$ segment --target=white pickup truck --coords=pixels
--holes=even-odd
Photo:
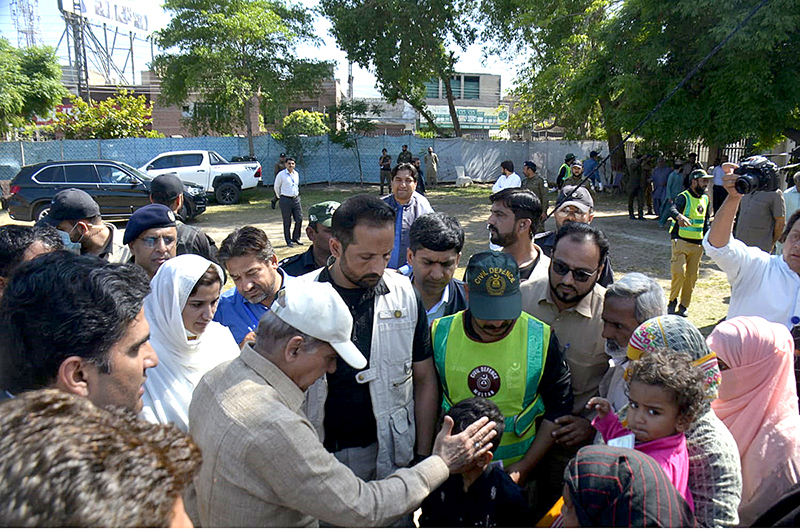
[[[209,195],[213,193],[218,203],[223,204],[234,204],[239,202],[242,190],[256,187],[260,182],[262,170],[259,161],[251,161],[239,163],[231,163],[214,151],[195,150],[191,151],[176,151],[163,153],[157,156],[139,169],[153,177],[168,173],[176,173],[183,182],[196,184],[202,186]]]

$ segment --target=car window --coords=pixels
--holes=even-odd
[[[68,183],[84,183],[95,184],[99,182],[99,179],[96,171],[94,165],[88,164],[79,164],[75,165],[68,165],[64,166],[66,181]]]
[[[59,166],[52,166],[44,168],[33,177],[37,182],[44,183],[64,183],[65,181],[63,166],[57,165]]]
[[[172,155],[162,157],[158,158],[152,162],[152,169],[164,169],[168,168],[177,167],[177,157]]]
[[[185,167],[198,166],[202,164],[202,160],[203,158],[202,154],[184,154],[180,156],[180,166]]]
[[[132,181],[131,176],[121,169],[113,166],[105,165],[97,165],[96,167],[101,183],[112,184],[130,184]]]

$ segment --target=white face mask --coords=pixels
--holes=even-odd
[[[608,339],[607,338],[605,348],[606,353],[613,361],[615,366],[621,366],[628,361],[627,352],[627,347],[624,348],[619,346],[615,341]]]

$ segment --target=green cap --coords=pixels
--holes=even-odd
[[[701,169],[694,169],[690,174],[690,178],[691,180],[698,179],[708,179],[713,178],[713,175],[709,175],[705,170]]]
[[[327,201],[325,202],[319,203],[312,205],[309,209],[309,223],[319,223],[326,227],[331,227],[332,219],[333,214],[340,205],[340,203],[335,201]]]
[[[502,252],[488,251],[475,254],[471,257],[466,269],[466,282],[469,289],[468,304],[470,312],[478,319],[487,320],[516,320],[521,315],[521,294],[519,288],[519,275],[518,266],[512,255]]]

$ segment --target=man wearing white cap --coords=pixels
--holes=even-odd
[[[465,468],[488,450],[496,424],[483,417],[457,436],[449,435],[454,423],[447,417],[434,445],[433,455],[411,468],[401,469],[381,481],[364,482],[325,449],[315,429],[301,410],[305,390],[320,377],[336,370],[337,355],[354,368],[361,369],[368,363],[350,339],[353,319],[347,306],[329,282],[294,282],[287,283],[259,324],[255,343],[247,343],[238,359],[222,364],[205,375],[195,390],[189,411],[190,433],[203,452],[204,463],[187,498],[187,509],[195,522],[205,526],[251,527],[262,526],[290,527],[317,526],[319,520],[345,527],[384,526],[412,511],[451,474]]]

